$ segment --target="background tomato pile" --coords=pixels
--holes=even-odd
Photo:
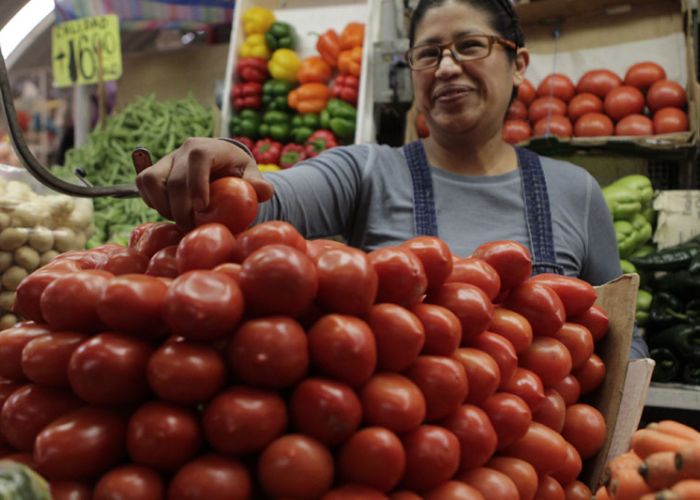
[[[555,73],[546,77],[536,88],[526,79],[519,87],[517,98],[510,107],[504,123],[503,136],[506,141],[513,144],[526,141],[532,137],[547,136],[568,137],[645,136],[688,131],[687,100],[686,91],[679,83],[666,79],[665,69],[653,62],[641,62],[630,66],[623,79],[608,69],[597,69],[586,72],[575,85],[567,75]]]
[[[584,460],[594,457],[606,439],[605,420],[598,410],[578,400],[601,384],[606,369],[593,347],[608,331],[608,316],[594,304],[596,291],[583,281],[550,274],[530,278],[531,260],[527,248],[507,240],[482,245],[468,258],[453,257],[443,240],[426,236],[368,253],[328,240],[306,241],[290,224],[274,221],[247,228],[258,212],[254,189],[241,179],[225,178],[211,184],[212,203],[226,210],[200,213],[196,228],[185,235],[171,223],[150,223],[135,229],[128,247],[111,245],[63,254],[24,280],[17,291],[16,309],[29,321],[0,332],[0,412],[2,455],[31,465],[51,482],[55,499],[67,498],[66,490],[94,491],[94,499],[221,498],[418,498],[437,499],[480,498],[591,498],[589,489],[577,480]]]

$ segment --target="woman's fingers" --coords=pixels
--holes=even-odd
[[[167,188],[167,182],[173,163],[173,152],[138,174],[136,181],[139,191],[146,204],[157,211],[165,218],[172,219],[168,197]]]

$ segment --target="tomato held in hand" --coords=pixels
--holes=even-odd
[[[643,111],[645,103],[644,96],[637,88],[623,85],[610,91],[605,98],[604,103],[604,107],[605,111],[613,120],[618,121],[629,115],[635,114],[639,114]]]
[[[689,126],[688,117],[686,113],[679,109],[671,107],[667,107],[657,110],[653,117],[653,128],[655,134],[663,134],[688,131]]]
[[[653,125],[652,120],[645,116],[640,114],[633,114],[625,117],[616,124],[614,132],[616,136],[649,136],[654,134]]]
[[[458,408],[464,401],[468,393],[468,382],[465,370],[462,364],[456,360],[441,356],[421,356],[403,373],[419,387],[426,400],[426,420],[436,420],[446,417]]]
[[[410,307],[420,302],[427,289],[428,279],[420,259],[408,248],[396,247],[384,247],[369,253],[369,258],[378,276],[378,285],[377,302],[384,302],[397,304],[406,307]]]
[[[452,357],[461,363],[465,370],[469,386],[469,392],[464,402],[475,405],[480,405],[490,396],[495,393],[501,382],[500,368],[497,362],[488,354],[478,349],[472,348],[459,348],[453,353]]]
[[[381,426],[397,433],[407,432],[415,429],[425,420],[426,410],[426,404],[425,399],[419,388],[409,379],[401,375],[390,373],[381,373],[373,376],[362,388],[360,392],[364,419],[367,424]]]
[[[634,64],[628,69],[624,79],[624,84],[635,87],[644,92],[648,90],[657,81],[666,79],[666,72],[659,64],[649,61]]]
[[[406,463],[406,456],[403,445],[395,433],[381,427],[365,427],[355,434],[341,447],[337,460],[337,472],[342,481],[372,487],[384,492],[388,491],[395,487],[404,474]]]
[[[567,138],[572,136],[573,128],[571,122],[567,116],[553,115],[551,116],[542,118],[535,123],[534,130],[534,136],[540,137],[543,136],[554,136],[562,138]]]
[[[430,133],[427,123],[425,115],[421,113],[417,113],[415,120],[415,126],[417,134],[420,138],[424,138],[429,137]]]
[[[478,287],[464,283],[446,283],[428,297],[429,302],[445,307],[457,316],[462,326],[462,344],[468,343],[487,328],[491,321],[493,313],[493,306],[487,295]]]
[[[258,211],[258,199],[255,191],[251,184],[242,179],[234,177],[224,177],[209,184],[209,205],[202,211],[194,211],[194,225],[199,226],[210,223],[219,223],[225,225],[234,235],[244,230],[254,221]]]
[[[406,248],[412,251],[421,262],[427,277],[429,289],[434,289],[442,285],[452,272],[453,268],[453,257],[449,248],[445,242],[437,237],[427,236],[419,236],[406,241],[399,246]]]
[[[258,477],[263,488],[270,497],[277,498],[319,498],[330,489],[333,479],[333,457],[327,448],[313,438],[297,434],[289,434],[274,441],[261,453],[258,465]]]
[[[508,393],[502,392],[489,397],[482,405],[482,409],[486,412],[496,432],[498,439],[497,449],[503,449],[521,438],[525,435],[532,420],[532,412],[524,400],[517,396]]]
[[[457,479],[464,482],[480,492],[485,499],[514,500],[519,500],[519,492],[515,484],[510,478],[500,471],[486,467],[480,467],[458,474]]]
[[[605,419],[598,409],[586,404],[576,404],[567,408],[565,422],[562,432],[562,436],[570,443],[574,446],[584,460],[592,457],[597,454],[604,444],[607,434],[607,428]]]
[[[532,129],[529,122],[525,120],[506,120],[503,125],[502,132],[502,137],[504,141],[510,144],[517,144],[528,141],[532,136]]]
[[[590,112],[581,116],[576,122],[574,126],[574,137],[590,137],[611,136],[613,135],[614,127],[612,120],[606,115],[602,113]]]
[[[521,459],[510,457],[496,457],[487,463],[487,467],[501,472],[511,479],[516,486],[521,500],[533,500],[537,489],[538,483],[537,473],[532,465]]]
[[[525,79],[516,87],[518,88],[517,95],[517,99],[523,102],[528,105],[532,103],[536,96],[536,92],[534,87],[530,81]]]
[[[330,312],[360,316],[366,314],[376,299],[378,288],[378,276],[368,256],[360,250],[348,247],[327,249],[315,259],[318,278],[318,303]]]
[[[530,123],[537,123],[540,119],[555,115],[566,116],[567,108],[566,103],[557,97],[538,97],[529,107],[528,112],[528,116]]]
[[[533,412],[533,421],[540,423],[550,428],[555,431],[560,433],[564,425],[566,410],[566,404],[562,396],[555,389],[547,389],[545,392],[545,399],[539,406],[537,411]]]
[[[566,458],[566,441],[559,434],[547,427],[536,422],[532,422],[524,437],[505,449],[505,454],[517,458],[527,461],[536,469],[539,475],[547,474],[559,468]]]
[[[452,272],[445,282],[449,283],[453,282],[460,283],[467,283],[478,287],[484,291],[492,302],[497,296],[501,288],[501,280],[496,270],[483,259],[470,257],[457,259],[454,263]]]
[[[531,279],[534,282],[538,282],[549,286],[559,297],[563,303],[566,315],[570,317],[576,315],[583,313],[593,305],[597,297],[595,289],[588,283],[578,278],[563,276],[551,273],[541,273]]]
[[[687,97],[685,89],[677,82],[669,80],[660,80],[652,85],[647,94],[647,104],[652,113],[667,107],[673,107],[681,109],[685,108],[687,104]]]
[[[126,465],[113,469],[99,479],[95,487],[93,500],[113,500],[117,499],[142,500],[155,500],[165,498],[165,485],[163,479],[156,473],[150,469],[139,465]]]
[[[460,344],[462,336],[461,323],[455,314],[443,307],[437,305],[421,303],[414,306],[411,310],[421,322],[424,328],[425,336],[425,341],[421,354],[443,356],[451,356]]]
[[[511,291],[506,302],[506,307],[517,312],[525,317],[531,325],[535,336],[551,335],[557,332],[564,324],[566,317],[564,305],[558,295],[548,286],[533,280],[529,280]]]
[[[517,99],[512,101],[508,109],[505,120],[520,120],[524,121],[527,120],[527,105],[522,101]]]
[[[179,273],[176,255],[178,246],[174,245],[171,245],[160,250],[152,256],[148,264],[145,274],[160,277],[176,278]]]
[[[376,340],[377,351],[378,369],[383,371],[398,372],[405,370],[416,360],[425,342],[425,334],[423,326],[419,319],[407,309],[394,304],[378,304],[371,307],[367,320]]]
[[[190,462],[180,469],[171,480],[168,490],[168,500],[190,500],[196,498],[212,500],[246,500],[252,497],[252,481],[249,473],[245,466],[237,460],[217,454],[206,454]]]
[[[574,85],[568,77],[562,74],[556,73],[548,75],[542,80],[537,89],[537,95],[540,97],[547,97],[552,96],[560,99],[565,102],[569,102],[573,97],[575,93]]]
[[[577,94],[569,103],[568,106],[568,117],[574,122],[586,113],[595,112],[599,113],[603,111],[603,102],[599,96],[589,92]]]
[[[50,333],[48,328],[29,322],[19,324],[6,330],[0,331],[0,377],[13,381],[21,382],[27,379],[22,370],[22,353],[24,348],[30,341],[34,339]]]
[[[576,90],[578,94],[589,93],[593,94],[603,100],[611,90],[622,85],[622,81],[619,76],[610,70],[601,69],[587,71],[579,80]]]
[[[459,470],[463,471],[482,466],[491,459],[497,447],[498,438],[495,430],[487,414],[481,408],[468,404],[461,406],[452,414],[439,422],[439,425],[451,431],[457,438],[460,444],[461,453]]]
[[[406,488],[422,493],[432,489],[449,480],[457,471],[460,461],[460,444],[456,436],[448,430],[441,427],[430,425],[423,425],[418,428],[402,436],[402,442],[406,455],[406,468],[402,484]]]

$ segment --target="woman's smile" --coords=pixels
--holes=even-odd
[[[434,91],[432,97],[434,102],[439,103],[453,103],[462,99],[476,91],[472,86],[461,84],[444,84],[437,87]]]

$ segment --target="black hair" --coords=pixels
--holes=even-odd
[[[471,6],[484,12],[488,15],[492,29],[497,33],[504,38],[513,41],[519,47],[523,47],[525,42],[525,38],[521,28],[517,14],[510,0],[454,0]],[[417,26],[429,10],[445,4],[448,0],[420,0],[411,17],[409,31],[409,37],[410,47],[414,46]],[[515,50],[507,50],[510,59],[515,59]]]

